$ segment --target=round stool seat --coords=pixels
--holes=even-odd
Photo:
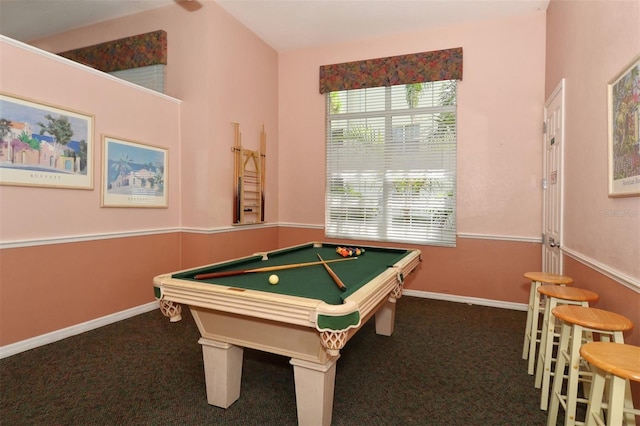
[[[567,276],[549,273],[541,272],[527,272],[523,274],[528,280],[535,281],[549,284],[564,285],[571,285],[574,281],[572,277]]]
[[[616,313],[596,308],[586,307],[575,305],[564,305],[553,308],[552,313],[555,317],[572,324],[576,324],[596,330],[613,331],[624,331],[631,330],[634,325],[632,321],[625,317]]]
[[[555,285],[542,285],[536,290],[540,293],[548,297],[579,302],[594,302],[600,299],[597,293],[587,290],[578,288]]]
[[[608,342],[592,342],[583,345],[580,349],[580,355],[588,362],[594,371],[588,403],[585,422],[585,426],[593,426],[605,424],[610,425],[636,425],[635,416],[640,416],[640,410],[634,409],[630,381],[640,382],[640,347],[622,343]],[[602,408],[607,398],[606,422],[602,415]],[[605,391],[608,383],[609,392]],[[608,398],[604,397],[608,392]]]
[[[594,366],[618,377],[635,381],[640,383],[640,347],[632,345],[608,342],[591,342],[582,346],[580,350],[582,357]]]

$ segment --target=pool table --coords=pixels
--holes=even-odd
[[[290,357],[294,372],[298,420],[301,425],[327,425],[331,424],[336,363],[345,344],[374,314],[376,333],[389,336],[393,333],[396,301],[401,295],[405,276],[415,269],[421,260],[421,251],[386,247],[358,246],[365,250],[360,256],[344,257],[335,251],[340,244],[313,242],[196,268],[160,275],[154,278],[154,290],[162,312],[173,321],[180,320],[181,304],[188,305],[201,335],[207,397],[208,403],[225,409],[239,398],[243,352],[245,347]],[[298,267],[270,271],[238,272],[285,267],[292,264]],[[322,261],[330,268],[344,286],[339,286]],[[269,277],[274,274],[279,277],[278,284],[270,284]],[[224,275],[229,273],[234,275],[205,278],[211,274]]]

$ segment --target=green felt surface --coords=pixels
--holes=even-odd
[[[339,244],[325,244],[321,247],[313,247],[313,243],[299,248],[269,252],[269,260],[264,260],[259,256],[253,256],[239,261],[229,262],[206,268],[198,268],[172,275],[176,278],[220,285],[303,297],[321,300],[329,304],[342,304],[344,299],[407,255],[410,251],[399,249],[392,249],[362,246],[366,252],[355,260],[330,263],[331,268],[347,287],[347,291],[341,291],[322,265],[318,265],[270,272],[249,273],[235,276],[214,278],[207,280],[194,280],[195,275],[204,273],[252,269],[278,265],[312,262],[318,261],[317,253],[325,260],[344,259],[335,251]],[[272,273],[278,275],[280,282],[276,285],[271,285],[267,280]]]

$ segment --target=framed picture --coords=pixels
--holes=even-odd
[[[11,185],[81,189],[93,189],[93,143],[94,116],[0,92],[0,185]]]
[[[608,143],[609,153],[609,197],[635,196],[640,195],[640,55],[635,60],[608,84],[608,115],[609,139]]]
[[[133,207],[164,208],[168,207],[167,184],[168,150],[141,143],[103,135],[102,201],[102,207]]]

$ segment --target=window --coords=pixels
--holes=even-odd
[[[325,232],[328,237],[402,242],[428,245],[455,246],[456,226],[456,79],[431,82],[330,92],[326,96],[327,107],[326,158],[326,197]]]
[[[164,81],[165,79],[165,64],[158,64],[147,66],[110,72],[109,74],[130,82],[161,93],[165,93]]]

